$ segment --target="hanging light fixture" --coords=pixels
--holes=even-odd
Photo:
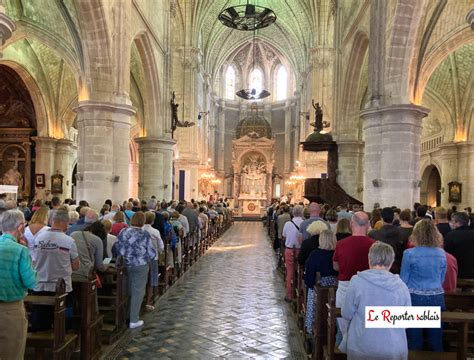
[[[250,4],[248,0],[246,5],[239,5],[226,8],[219,14],[218,18],[224,25],[233,29],[245,31],[253,31],[264,28],[272,24],[276,21],[277,17],[271,9],[253,4]]]
[[[258,100],[263,99],[271,95],[268,91],[264,89],[258,90],[254,87],[252,88],[248,88],[242,89],[236,92],[236,95],[242,99],[254,101]],[[257,26],[254,26],[253,29],[252,52],[252,68],[251,75],[255,69],[255,58],[256,54],[255,50],[256,44],[256,32]],[[253,21],[256,22],[257,21],[256,17],[253,17]],[[250,6],[248,3],[246,7]]]

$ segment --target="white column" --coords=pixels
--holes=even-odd
[[[33,137],[32,139],[35,143],[35,150],[36,154],[35,163],[35,174],[45,174],[45,183],[43,188],[36,188],[36,193],[35,197],[39,199],[47,199],[50,193],[51,189],[51,177],[55,172],[55,159],[56,145],[57,139],[46,137]]]
[[[77,198],[87,200],[93,208],[98,209],[103,203],[105,199],[109,198],[117,202],[121,202],[128,197],[129,158],[130,120],[135,113],[134,107],[127,105],[93,101],[81,101],[77,107],[78,147],[78,174],[81,179],[77,183],[78,187]]]
[[[70,198],[72,195],[71,191],[72,187],[72,182],[71,184],[74,162],[77,152],[77,148],[74,146],[72,141],[68,139],[58,139],[56,145],[55,171],[64,176],[63,183],[63,194],[57,194],[61,199]]]
[[[356,141],[338,141],[338,167],[337,182],[347,193],[357,199],[362,200],[363,192],[363,172],[364,166],[363,162],[364,150],[364,143]]]
[[[414,202],[419,201],[419,184],[420,178],[419,171],[421,132],[422,128],[421,121],[427,114],[429,110],[420,106],[408,104],[393,105],[368,109],[361,112],[361,116],[364,120],[365,148],[364,203],[367,209],[371,209],[374,203],[378,202],[383,206],[390,206],[394,205],[400,208],[411,208]]]
[[[222,98],[219,102],[219,122],[218,129],[219,133],[218,164],[218,170],[223,172],[225,169],[224,161],[225,143],[225,113],[226,109],[225,102]]]
[[[173,140],[161,138],[145,137],[134,139],[139,145],[139,198],[147,199],[154,195],[159,199],[164,199],[169,200],[171,196],[172,164],[173,146],[176,142]]]
[[[284,146],[285,150],[284,157],[284,172],[286,173],[290,173],[292,167],[291,162],[291,107],[291,103],[290,101],[286,101],[285,106],[285,123]]]

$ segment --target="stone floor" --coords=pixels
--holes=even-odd
[[[295,318],[290,308],[283,300],[285,295],[282,278],[276,269],[274,256],[262,224],[254,222],[240,222],[231,227],[215,245],[158,302],[156,310],[144,318],[145,326],[141,329],[128,331],[120,342],[105,358],[110,359],[213,359],[217,358],[238,359],[276,359],[280,358],[295,359],[305,359],[302,339],[296,327]]]

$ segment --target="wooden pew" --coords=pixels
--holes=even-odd
[[[160,295],[163,295],[168,289],[174,279],[173,274],[173,269],[170,264],[171,245],[170,242],[171,237],[168,233],[168,235],[164,237],[164,253],[159,255],[159,271],[160,275],[159,282],[159,287],[158,285]]]
[[[346,354],[342,353],[335,345],[336,335],[337,329],[336,324],[337,318],[341,316],[340,308],[336,308],[335,302],[336,300],[336,288],[328,288],[328,302],[326,303],[327,313],[327,341],[326,346],[323,347],[324,359],[329,360],[333,360],[338,359],[342,360],[347,358]]]
[[[474,279],[463,279],[459,278],[458,280],[457,278],[457,288],[458,288],[462,291],[466,292],[467,291],[474,292]]]
[[[469,323],[474,323],[474,313],[454,312],[444,311],[446,312],[442,312],[442,322],[454,323],[458,325],[458,349],[457,353],[451,352],[441,352],[443,353],[427,351],[409,351],[408,359],[413,360],[436,360],[467,359],[467,331]],[[346,359],[346,354],[341,353],[335,346],[336,324],[336,319],[341,316],[341,309],[335,307],[335,289],[329,289],[328,303],[326,305],[328,313],[327,345],[323,349],[324,355],[324,359],[328,360],[339,359]]]
[[[323,287],[318,284],[316,284],[314,288],[317,300],[314,309],[313,335],[314,337],[313,344],[314,346],[312,354],[312,360],[322,360],[324,356],[323,348],[326,343],[327,345],[327,338],[328,310],[326,305],[328,302],[330,287]]]
[[[297,259],[295,259],[296,277],[297,279],[295,295],[296,295],[296,310],[299,328],[305,332],[305,326],[304,326],[306,311],[306,303],[307,299],[306,288],[304,281],[304,267],[297,262]]]
[[[44,305],[54,307],[54,327],[49,331],[45,331],[30,333],[27,334],[26,347],[35,349],[35,359],[43,359],[48,348],[51,352],[51,356],[47,356],[48,359],[58,360],[69,359],[76,345],[78,338],[77,334],[66,334],[66,318],[65,314],[66,308],[66,301],[67,293],[65,292],[66,286],[63,279],[59,279],[56,286],[56,292],[54,296],[47,296],[29,295],[25,298],[24,302],[27,308],[33,305]],[[1,326],[7,326],[6,323]]]
[[[101,352],[101,332],[103,316],[98,313],[97,304],[97,279],[95,270],[91,268],[88,278],[83,279],[77,278],[73,278],[73,292],[76,305],[75,318],[78,320],[80,329],[80,356],[81,360],[98,359]]]
[[[98,294],[99,312],[105,317],[103,318],[102,339],[108,344],[112,344],[121,336],[126,329],[126,311],[128,301],[125,288],[126,284],[126,273],[122,257],[118,257],[115,264],[115,272],[104,277],[102,283],[102,288],[98,290]]]
[[[474,314],[474,292],[462,292],[458,291],[445,294],[445,303],[447,311],[443,313],[446,320],[446,317],[454,312],[462,312],[466,320],[465,322],[451,321],[445,320],[452,323],[444,328],[443,334],[444,342],[450,347],[452,341],[456,343],[458,350],[458,357],[467,356],[468,342],[474,342],[474,332],[472,329],[472,322],[469,322],[469,318]],[[472,330],[468,330],[470,326]]]

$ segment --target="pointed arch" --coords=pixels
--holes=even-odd
[[[140,32],[133,40],[139,53],[145,78],[145,94],[142,94],[144,105],[144,113],[143,136],[163,136],[163,130],[172,127],[166,120],[167,117],[164,116],[162,108],[163,101],[162,97],[160,76],[159,76],[157,63],[150,36],[147,32]]]

